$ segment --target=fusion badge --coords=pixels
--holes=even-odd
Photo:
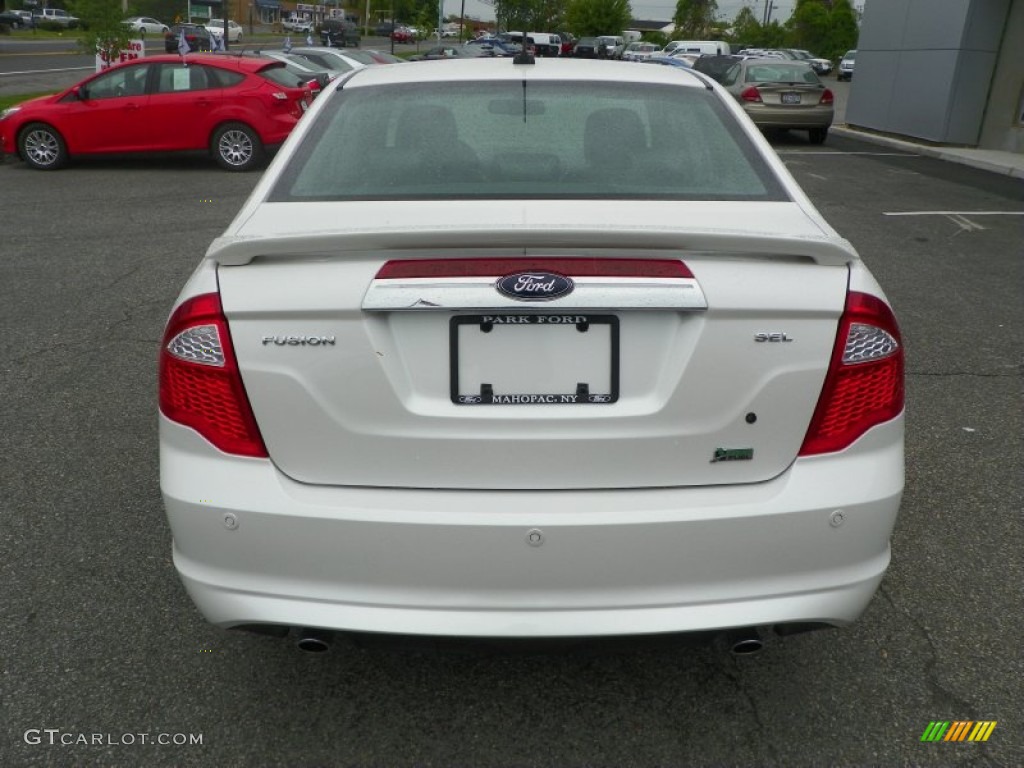
[[[538,271],[512,273],[498,279],[495,285],[499,293],[514,299],[525,301],[549,301],[567,295],[573,291],[574,283],[571,278],[550,272]]]

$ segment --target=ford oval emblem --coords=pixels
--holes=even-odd
[[[510,274],[499,278],[496,284],[497,290],[504,295],[514,299],[525,301],[547,301],[559,298],[572,292],[574,288],[574,282],[568,277],[548,272],[538,271],[529,271]]]

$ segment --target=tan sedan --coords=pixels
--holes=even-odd
[[[822,144],[825,140],[834,115],[834,97],[832,91],[825,86],[808,63],[789,60],[753,58],[738,62],[723,76],[722,84],[740,103],[757,126],[761,128],[794,129],[808,130],[811,143]]]

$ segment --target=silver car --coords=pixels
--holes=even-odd
[[[840,62],[837,72],[837,79],[841,81],[848,81],[852,80],[855,66],[855,62],[857,50],[849,50],[843,56]]]
[[[331,633],[354,631],[439,636],[526,638],[732,631],[751,649],[764,634],[851,623],[864,611],[884,576],[903,485],[903,351],[899,328],[881,289],[853,249],[817,211],[736,101],[696,72],[619,62],[539,59],[426,62],[357,69],[319,99],[297,126],[227,230],[211,244],[171,310],[160,349],[160,479],[178,574],[202,614],[215,625],[291,634],[308,650],[326,649]]]
[[[737,100],[756,125],[765,129],[806,129],[812,144],[824,144],[834,117],[834,94],[821,81],[809,63],[795,60],[760,58],[740,60],[722,76],[720,82]]]

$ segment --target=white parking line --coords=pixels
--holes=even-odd
[[[981,231],[986,228],[966,217],[985,216],[1019,216],[1024,215],[1024,211],[918,211],[916,212],[884,212],[883,216],[943,216],[958,226],[962,232]]]
[[[883,215],[888,216],[962,216],[966,215],[973,216],[1020,216],[1024,215],[1024,211],[907,211],[903,212],[884,212]]]

